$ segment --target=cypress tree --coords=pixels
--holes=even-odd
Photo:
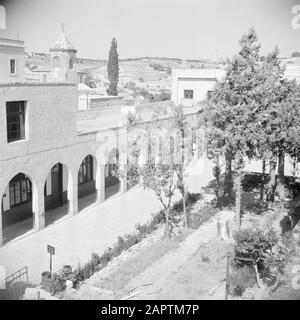
[[[107,70],[109,83],[109,87],[107,90],[107,94],[110,95],[117,96],[118,93],[117,88],[118,83],[119,79],[119,66],[118,57],[117,46],[117,42],[115,38],[113,38],[111,45],[111,47],[109,53],[109,57],[107,66]]]

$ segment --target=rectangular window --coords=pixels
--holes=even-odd
[[[21,174],[16,175],[10,182],[9,184],[10,200],[10,205],[11,207],[25,203],[31,200],[32,190],[31,182],[29,178],[28,178],[23,174],[19,173]]]
[[[16,60],[14,59],[10,59],[10,73],[11,75],[15,75],[16,73]]]
[[[80,167],[78,175],[78,184],[80,184],[93,180],[93,160],[92,156],[88,155],[83,161]]]
[[[193,99],[193,90],[184,90],[184,99]]]
[[[25,101],[15,101],[11,102],[7,102],[6,104],[7,122],[7,138],[8,142],[11,142],[19,140],[25,139],[25,117],[26,105]]]

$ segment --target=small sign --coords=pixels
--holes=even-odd
[[[47,247],[48,254],[49,252],[51,255],[55,255],[55,248],[49,245]]]

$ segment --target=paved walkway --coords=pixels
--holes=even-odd
[[[153,192],[139,187],[136,187],[125,193],[115,195],[100,204],[90,206],[81,211],[78,215],[72,217],[66,216],[38,232],[31,232],[19,239],[14,240],[0,248],[0,265],[4,266],[8,275],[27,265],[29,269],[29,281],[33,283],[39,283],[43,271],[49,270],[49,255],[47,252],[47,245],[50,244],[56,248],[56,253],[53,260],[53,270],[56,271],[63,265],[71,265],[75,266],[79,263],[85,262],[89,259],[92,252],[101,253],[116,241],[117,237],[133,231],[136,224],[145,222],[151,218],[151,213],[157,212],[161,207]],[[189,176],[187,179],[190,191],[198,191],[209,182],[212,177],[211,173],[210,162],[206,160],[199,160],[198,162],[192,163],[189,169]],[[178,193],[175,199],[179,199]]]

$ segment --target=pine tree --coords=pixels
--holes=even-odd
[[[107,89],[107,93],[108,95],[117,96],[118,93],[117,88],[118,83],[119,79],[119,66],[118,57],[117,46],[117,42],[115,38],[113,38],[111,45],[111,47],[109,53],[109,57],[107,66],[107,70],[109,83],[109,88]]]
[[[205,111],[207,118],[207,132],[208,144],[212,150],[224,156],[226,163],[225,167],[224,188],[224,200],[232,201],[233,181],[232,177],[233,163],[237,155],[252,157],[254,151],[253,138],[255,131],[254,123],[250,121],[256,107],[256,103],[253,97],[253,93],[257,84],[257,76],[259,69],[259,53],[260,47],[255,30],[251,28],[248,33],[241,38],[240,43],[240,50],[228,63],[225,80],[217,85]],[[240,171],[240,160],[238,160],[239,168]]]

